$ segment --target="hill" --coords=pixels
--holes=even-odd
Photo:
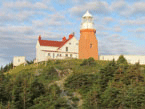
[[[36,64],[21,65],[12,69],[7,72],[0,74],[0,101],[1,99],[0,107],[6,109],[50,109],[81,109],[110,108],[145,108],[145,87],[144,89],[145,84],[144,80],[145,74],[144,66],[140,66],[139,64],[134,65],[130,65],[123,61],[116,61],[118,62],[113,61],[109,62],[110,61],[96,61],[91,58],[84,60],[73,59],[67,60],[50,60],[47,62],[43,62]]]

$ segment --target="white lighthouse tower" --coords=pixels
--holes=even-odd
[[[88,10],[83,16],[82,19],[81,29],[94,29],[93,17],[89,12]]]

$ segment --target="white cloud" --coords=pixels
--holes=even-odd
[[[98,37],[108,36],[110,34],[106,32],[96,31],[97,38]]]
[[[120,26],[114,26],[113,30],[116,32],[121,32],[122,30]]]
[[[135,15],[141,14],[144,15],[145,13],[145,2],[135,2],[132,6],[133,10],[132,14]]]
[[[105,37],[99,41],[99,54],[131,54],[135,55],[140,54],[140,55],[142,54],[143,56],[144,52],[139,47],[135,46],[135,44],[130,41],[125,39],[124,37],[117,34],[115,34]]]
[[[43,3],[39,2],[37,2],[33,4],[32,2],[24,1],[18,1],[14,2],[4,2],[3,5],[5,8],[16,8],[20,9],[24,8],[33,9],[48,9],[48,6]]]
[[[141,17],[139,18],[138,18],[134,20],[126,19],[128,20],[120,20],[120,24],[123,25],[133,25],[137,26],[138,24],[138,26],[143,25],[145,25],[145,17]]]
[[[130,29],[127,31],[131,32],[140,33],[144,33],[145,32],[145,28],[138,28],[134,29]]]
[[[49,27],[56,26],[58,28],[60,28],[58,27],[64,25],[62,24],[69,25],[72,23],[68,21],[69,20],[65,18],[65,16],[59,13],[55,13],[50,15],[49,15],[45,18],[41,20],[34,20],[32,21],[33,25],[37,26],[38,27],[42,27],[46,26]]]
[[[129,8],[127,3],[123,0],[118,0],[114,2],[111,4],[111,7],[112,11],[122,11],[120,12],[124,11],[124,10]]]
[[[109,13],[110,13],[110,9],[108,3],[104,1],[100,1],[96,0],[96,1],[87,2],[83,4],[80,3],[79,5],[75,5],[74,7],[70,8],[70,10],[69,10],[72,15],[81,16],[82,16],[83,13],[87,10],[89,10],[94,13],[100,14],[104,14],[105,15]]]
[[[103,20],[104,23],[106,24],[116,21],[111,17],[104,17]]]
[[[144,16],[145,12],[145,2],[143,1],[132,1],[132,3],[129,3],[125,0],[120,0],[118,1],[119,0],[116,1],[111,4],[111,7],[112,11],[117,12],[121,15],[127,17],[134,16],[138,16],[139,15]]]

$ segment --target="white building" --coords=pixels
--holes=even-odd
[[[15,67],[20,65],[21,64],[25,64],[26,62],[25,57],[23,56],[14,56],[13,59],[13,66]]]
[[[41,36],[39,36],[36,46],[36,62],[47,61],[45,60],[52,59],[58,59],[73,58],[78,58],[78,41],[74,36],[73,34],[70,34],[68,39],[67,40],[65,36],[64,38],[63,36],[62,41],[58,41],[44,40],[41,39]]]
[[[124,58],[129,62],[127,63],[134,64],[138,62],[142,65],[145,65],[145,56],[137,55],[124,55],[123,54]],[[109,60],[110,61],[114,59],[116,61],[117,61],[120,55],[100,55],[99,58],[99,60]]]

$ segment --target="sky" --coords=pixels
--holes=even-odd
[[[39,35],[41,35],[42,39],[49,40],[61,40],[65,35],[67,38],[70,33],[75,32],[75,36],[79,41],[80,35],[80,26],[82,21],[82,17],[87,10],[93,15],[94,23],[94,27],[96,30],[96,38],[98,39],[99,55],[114,55],[118,54],[133,55],[145,55],[145,0],[71,0],[12,0],[0,0],[0,66],[3,66],[7,64],[12,61],[14,56],[26,56],[26,60],[31,60],[35,59],[36,53],[36,45]]]

